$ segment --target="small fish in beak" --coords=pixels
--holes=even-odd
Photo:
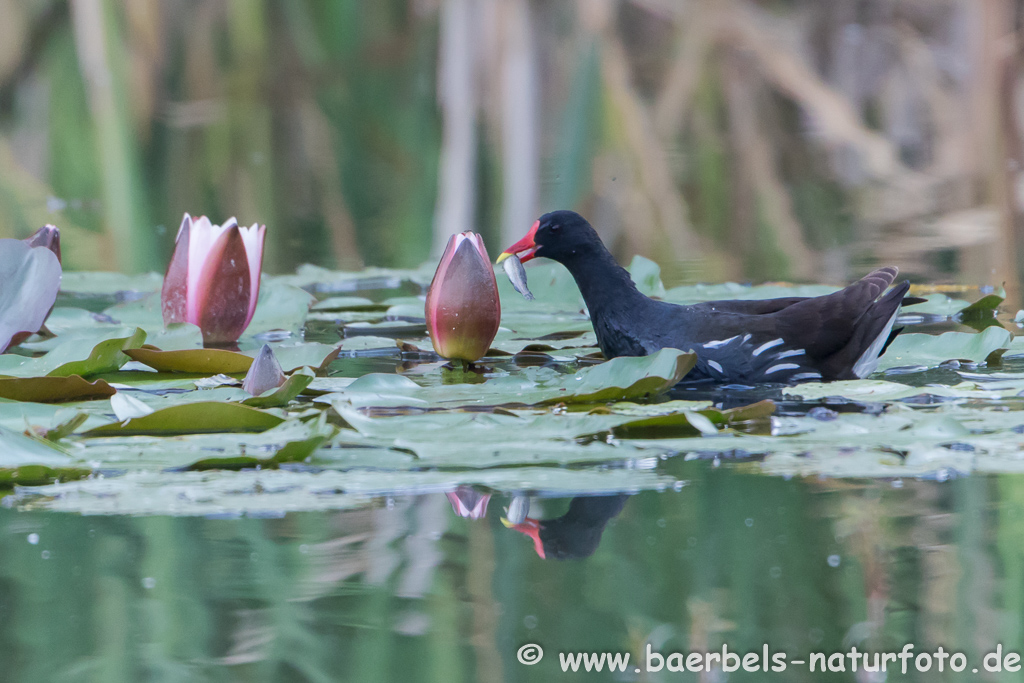
[[[505,258],[499,259],[505,272],[512,284],[515,290],[523,296],[527,300],[534,300],[534,296],[530,291],[527,284],[527,278],[526,273],[521,261],[517,255],[513,254],[506,255],[502,254]]]

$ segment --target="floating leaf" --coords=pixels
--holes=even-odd
[[[149,434],[154,435],[193,434],[232,432],[261,432],[285,422],[283,418],[251,407],[233,403],[197,402],[189,404],[174,406],[158,410],[148,415],[130,420],[124,424],[119,422],[91,429],[83,435],[90,437],[100,436]]]
[[[667,294],[660,276],[660,267],[656,262],[639,255],[635,255],[632,260],[628,269],[631,278],[639,291],[647,296],[662,298]]]
[[[908,366],[922,366],[931,367],[939,365],[946,361],[960,359],[976,362],[982,362],[995,350],[1009,347],[1012,339],[1011,333],[1004,329],[996,327],[990,327],[979,333],[948,332],[938,335],[916,334],[900,334],[880,358],[879,370]]]
[[[71,458],[50,442],[34,438],[0,427],[0,468],[6,468],[40,464],[61,466],[71,462]]]
[[[22,401],[43,403],[68,401],[113,396],[116,390],[105,380],[99,379],[90,382],[77,375],[59,377],[0,378],[0,398]]]
[[[188,349],[172,351],[165,351],[149,346],[142,348],[133,349],[125,352],[133,359],[162,372],[173,372],[208,375],[223,374],[245,374],[253,363],[253,357],[241,353],[220,349]]]
[[[55,468],[42,465],[25,465],[15,468],[0,468],[0,488],[6,489],[18,486],[22,487],[52,485],[58,482],[66,482],[79,480],[87,477],[93,472],[88,469],[67,467],[63,468]]]
[[[314,373],[307,368],[301,368],[287,378],[281,386],[269,390],[260,395],[243,400],[242,404],[260,408],[281,407],[285,406],[298,397],[301,392],[312,382],[315,377]]]

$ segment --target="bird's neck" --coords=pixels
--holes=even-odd
[[[602,248],[588,253],[582,253],[564,261],[563,264],[574,278],[592,317],[608,314],[620,310],[633,310],[650,304],[650,299],[638,291],[627,270],[619,265],[607,249]]]

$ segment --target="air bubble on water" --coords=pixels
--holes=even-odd
[[[523,623],[526,628],[531,630],[536,628],[538,624],[538,620],[536,616],[532,615],[526,615],[523,619]]]
[[[901,479],[894,479],[891,484],[893,488],[899,489],[903,487],[903,483]]]
[[[144,577],[141,582],[142,586],[146,589],[153,589],[156,584],[156,579],[153,577]]]
[[[27,537],[27,541],[32,545],[38,544],[39,540],[39,535],[36,533],[30,533]]]
[[[841,561],[840,555],[835,554],[831,554],[833,555],[828,556],[827,561],[830,567],[836,568],[840,565]]]
[[[661,528],[665,528],[667,524],[667,522],[664,518],[660,518],[656,521],[656,525]]]
[[[745,524],[748,528],[753,526],[754,522],[755,521],[751,518],[747,518],[744,522]]]
[[[781,577],[782,571],[781,567],[776,566],[770,568],[769,573],[772,578],[777,579]]]
[[[307,544],[301,544],[298,548],[299,552],[302,554],[307,554],[309,550],[309,548]]]
[[[42,559],[49,559],[51,553],[47,550],[42,550],[41,555]]]
[[[250,555],[250,560],[254,562],[258,561],[258,553],[253,551]]]

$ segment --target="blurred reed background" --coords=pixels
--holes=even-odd
[[[162,270],[183,211],[268,224],[268,270],[285,273],[304,261],[352,269],[363,265],[416,266],[438,252],[449,234],[470,228],[483,232],[493,255],[523,234],[540,212],[571,206],[588,216],[622,259],[639,252],[661,262],[670,280],[847,280],[881,259],[918,278],[1017,287],[1024,236],[1024,100],[1020,0],[346,0],[0,0],[0,236],[23,236],[49,221],[64,233],[66,266],[127,271]]]

